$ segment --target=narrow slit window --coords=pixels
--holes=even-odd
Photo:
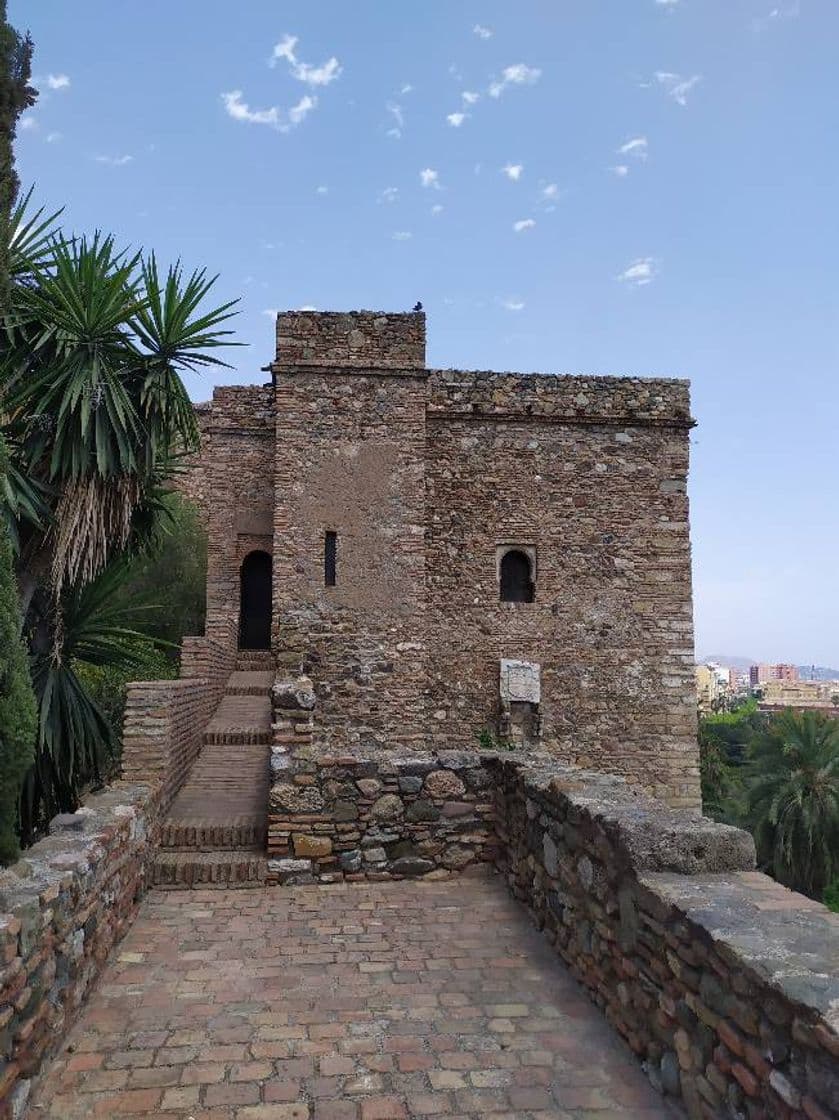
[[[337,533],[334,531],[326,531],[325,535],[324,556],[324,578],[325,586],[332,587],[336,585],[337,538]]]

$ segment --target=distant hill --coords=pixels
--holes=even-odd
[[[703,663],[712,662],[728,668],[740,670],[747,670],[753,665],[759,663],[754,659],[745,657],[720,654],[709,654],[697,659],[697,663]]]
[[[759,659],[749,658],[738,656],[712,653],[697,659],[698,663],[712,662],[727,668],[735,669],[739,671],[747,671],[751,666],[759,663]],[[839,680],[839,669],[824,666],[798,665],[800,679],[818,681]]]

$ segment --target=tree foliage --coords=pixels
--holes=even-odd
[[[760,860],[775,877],[813,897],[818,897],[839,873],[839,722],[819,712],[788,709],[774,717],[764,732],[756,736],[751,746],[748,767],[749,782],[747,819],[753,830]]]
[[[13,572],[11,543],[5,526],[0,522],[0,864],[12,861],[18,854],[18,838],[16,832],[19,799],[22,782],[33,761],[37,718],[34,696],[28,668],[26,649],[21,639],[21,622],[17,587]],[[0,479],[4,475],[6,455],[0,436]]]
[[[197,426],[181,374],[223,364],[216,351],[230,342],[231,303],[206,308],[213,281],[202,269],[187,274],[178,264],[161,271],[154,256],[118,250],[113,238],[96,233],[89,237],[66,236],[58,225],[59,215],[31,209],[29,196],[15,207],[7,230],[11,287],[3,318],[0,357],[0,428],[9,448],[10,468],[0,487],[0,511],[12,533],[39,714],[36,761],[26,783],[21,813],[24,836],[29,839],[55,811],[75,809],[83,785],[101,778],[115,749],[117,728],[90,691],[83,665],[128,673],[138,660],[137,595],[143,561],[132,571],[130,560],[159,545],[172,512],[168,489],[182,455],[197,448]]]

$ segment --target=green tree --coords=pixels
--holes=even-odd
[[[187,276],[177,264],[162,275],[154,257],[119,251],[110,236],[65,237],[56,226],[57,215],[29,214],[25,200],[15,208],[9,228],[10,297],[4,318],[5,343],[0,354],[0,428],[7,440],[11,464],[0,501],[17,547],[17,572],[39,706],[37,761],[26,787],[21,817],[28,836],[55,811],[75,809],[81,787],[102,774],[104,756],[114,748],[108,720],[85,690],[75,668],[79,662],[124,664],[127,643],[115,639],[113,628],[132,631],[125,617],[115,624],[111,601],[128,577],[123,561],[147,548],[163,515],[165,490],[182,454],[197,448],[197,426],[181,374],[224,364],[216,355],[217,348],[231,344],[226,323],[233,313],[231,303],[204,310],[213,281],[202,269]],[[93,640],[99,624],[104,626],[101,643]]]
[[[5,526],[0,521],[0,864],[11,862],[18,854],[18,838],[16,832],[19,798],[23,780],[33,761],[37,719],[35,699],[29,674],[26,651],[21,638],[21,623],[17,588],[13,572],[11,543]],[[0,436],[0,480],[5,474],[6,453]]]
[[[148,604],[143,621],[143,632],[160,643],[167,643],[171,657],[185,635],[202,634],[204,627],[206,600],[207,536],[202,517],[196,507],[177,493],[169,493],[161,502],[162,512],[154,539],[149,548],[129,562],[125,592],[132,599]]]
[[[36,92],[29,84],[31,70],[32,42],[28,35],[22,36],[7,23],[7,0],[0,0],[0,304],[6,304],[9,271],[7,247],[10,241],[8,226],[18,190],[18,179],[14,168],[13,146],[18,118],[23,111],[35,102]]]
[[[814,898],[820,898],[824,890],[839,874],[839,722],[818,712],[787,709],[773,718],[764,732],[755,736],[749,750],[748,773],[749,778],[747,819],[753,831],[761,864],[778,880]]]

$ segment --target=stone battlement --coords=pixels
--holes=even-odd
[[[376,369],[425,369],[425,313],[386,313],[362,310],[347,313],[290,311],[278,314],[276,322],[276,362],[272,368],[276,373],[300,366]]]

